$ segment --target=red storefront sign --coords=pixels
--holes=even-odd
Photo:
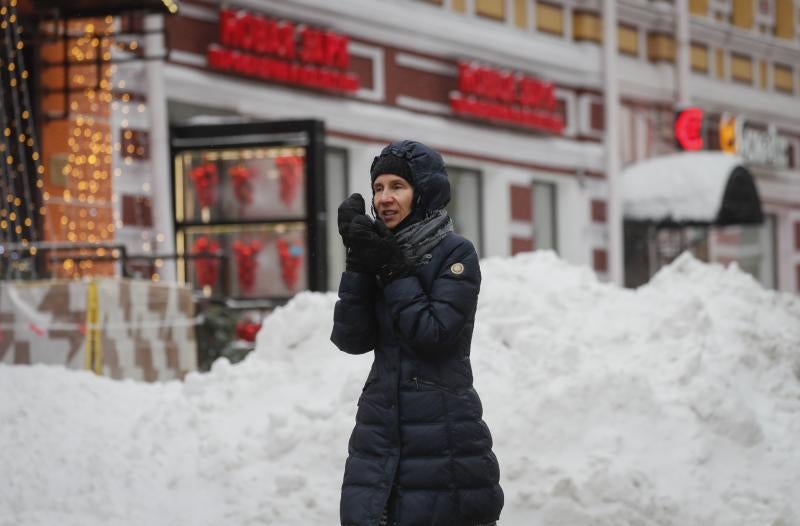
[[[458,90],[450,95],[451,109],[458,114],[507,122],[531,128],[557,133],[562,133],[564,126],[563,118],[557,111],[557,102],[555,98],[553,85],[525,75],[497,70],[483,66],[477,66],[466,63],[459,63]]]
[[[704,143],[702,131],[703,119],[703,113],[702,109],[695,107],[689,107],[677,113],[674,125],[674,131],[677,142],[683,150],[690,151],[700,150],[704,148]]]
[[[242,11],[220,9],[220,42],[209,46],[207,53],[208,64],[213,69],[266,80],[331,91],[353,93],[360,87],[357,75],[346,71],[350,60],[348,48],[349,40],[346,36],[285,21],[280,21]]]

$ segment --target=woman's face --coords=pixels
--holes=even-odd
[[[413,188],[408,181],[399,176],[391,174],[382,174],[376,178],[373,184],[373,204],[379,217],[389,229],[393,229],[401,223],[411,212],[413,203]]]

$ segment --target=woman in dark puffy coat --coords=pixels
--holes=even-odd
[[[342,526],[474,526],[495,525],[503,505],[498,463],[493,451],[491,434],[483,420],[481,402],[473,387],[469,354],[481,277],[477,254],[471,242],[453,232],[452,222],[444,208],[450,199],[450,188],[443,160],[439,154],[419,142],[399,141],[386,146],[371,167],[374,221],[365,214],[364,199],[355,193],[340,205],[338,215],[339,230],[347,250],[347,264],[340,283],[331,339],[340,350],[354,355],[374,351],[374,361],[358,402],[355,427],[350,438],[339,513]]]

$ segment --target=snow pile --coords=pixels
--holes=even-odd
[[[762,289],[752,278],[736,269],[705,265],[685,255],[636,292],[599,284],[588,270],[569,268],[548,255],[512,261],[497,260],[484,262],[485,281],[474,365],[480,373],[477,387],[483,395],[488,424],[496,429],[497,450],[503,465],[513,524],[625,525],[629,524],[800,525],[800,456],[796,438],[800,432],[800,300]]]
[[[738,269],[707,266],[685,255],[639,290],[631,291],[600,283],[588,269],[570,266],[548,252],[482,262],[484,278],[473,345],[473,369],[500,462],[506,505],[501,522],[505,526],[530,525],[800,525],[800,298],[766,291]],[[335,295],[304,293],[267,319],[258,338],[258,350],[239,366],[218,361],[210,375],[191,374],[184,383],[147,384],[114,381],[51,367],[0,367],[0,526],[35,525],[316,525],[338,523],[338,494],[355,404],[372,357],[340,354],[328,341]]]

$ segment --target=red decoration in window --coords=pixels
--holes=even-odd
[[[257,323],[249,320],[241,319],[237,321],[235,329],[236,333],[238,339],[250,342],[254,342],[257,334],[261,327],[261,323]]]
[[[688,151],[699,150],[703,149],[704,143],[702,134],[703,112],[700,108],[692,107],[683,110],[677,114],[674,126],[674,130],[676,139],[681,148]]]
[[[303,256],[303,245],[298,243],[289,244],[285,239],[279,239],[278,243],[279,261],[280,259],[282,279],[288,290],[293,290],[297,283],[299,276],[299,271]]]
[[[228,169],[228,176],[232,179],[233,183],[234,194],[238,202],[243,205],[247,205],[251,204],[253,200],[252,189],[252,179],[255,171],[243,165],[236,165]]]
[[[291,206],[297,195],[300,184],[302,180],[304,165],[304,158],[300,156],[291,155],[276,158],[275,162],[279,171],[280,179],[280,195],[281,199],[287,206]]]
[[[255,240],[250,242],[236,241],[233,244],[233,250],[235,255],[237,266],[237,278],[240,290],[246,292],[251,291],[255,285],[256,257],[263,247],[260,242]]]
[[[216,284],[219,276],[220,268],[220,261],[218,257],[203,257],[195,259],[195,268],[197,280],[201,287],[211,287]],[[220,252],[220,246],[218,242],[206,236],[200,236],[193,242],[192,255],[202,255],[217,256]]]
[[[207,208],[213,206],[217,199],[218,195],[217,188],[219,184],[219,177],[216,164],[208,162],[191,169],[190,175],[195,187],[198,201],[203,208]]]

